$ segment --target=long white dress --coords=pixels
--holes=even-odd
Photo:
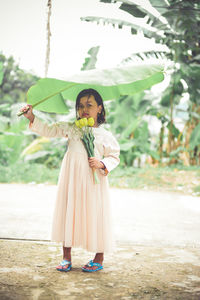
[[[51,125],[45,124],[35,116],[34,122],[30,123],[29,128],[40,135],[47,137],[68,137],[68,149],[64,156],[61,167],[58,183],[57,197],[55,207],[53,219],[51,241],[62,242],[64,247],[81,247],[89,251],[97,253],[106,252],[110,252],[114,250],[114,242],[112,228],[110,204],[108,179],[106,175],[118,165],[120,149],[118,143],[112,134],[101,126],[97,128],[92,128],[95,139],[94,141],[95,149],[95,157],[99,158],[104,164],[108,172],[101,170],[95,170],[99,179],[99,184],[94,184],[92,170],[89,166],[87,153],[80,138],[81,134],[80,130],[73,124],[62,122]]]

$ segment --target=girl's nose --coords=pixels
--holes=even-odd
[[[84,107],[83,108],[83,112],[87,112],[88,110],[86,106]]]

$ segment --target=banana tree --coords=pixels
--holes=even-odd
[[[145,96],[144,92],[136,94],[132,96],[125,96],[120,98],[115,101],[111,101],[108,106],[109,114],[107,120],[110,125],[111,130],[113,131],[118,138],[120,144],[121,156],[121,164],[125,166],[131,166],[136,163],[140,167],[141,158],[143,155],[153,157],[151,158],[159,160],[159,156],[157,150],[152,149],[152,146],[150,134],[147,121],[143,118],[148,111],[151,106],[151,101],[145,100],[144,97]]]
[[[115,0],[120,3],[119,8],[129,14],[133,17],[133,21],[119,20],[109,18],[88,16],[81,19],[85,21],[107,24],[111,24],[119,29],[129,25],[132,34],[137,34],[138,30],[142,30],[145,37],[150,38],[154,38],[155,42],[168,47],[168,51],[161,54],[173,62],[173,67],[170,84],[162,98],[161,105],[165,103],[164,107],[169,106],[170,125],[168,132],[168,154],[174,150],[174,137],[172,132],[174,124],[174,119],[176,112],[176,108],[184,92],[189,93],[189,99],[188,112],[192,118],[188,125],[195,123],[197,127],[200,118],[194,118],[194,114],[199,116],[198,108],[200,103],[200,90],[198,87],[200,76],[200,46],[199,41],[196,37],[200,36],[200,5],[199,1],[194,1],[186,0],[182,1],[178,0],[150,0],[146,2],[143,1]],[[132,60],[136,57],[142,59],[146,56],[137,53],[126,59]],[[147,22],[138,26],[138,19],[142,19]],[[161,56],[156,51],[152,51],[147,55],[156,55]],[[110,0],[100,0],[108,5],[113,2]],[[186,91],[183,87],[183,81],[187,87]],[[188,131],[192,132],[188,127]]]

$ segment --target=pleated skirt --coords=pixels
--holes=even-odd
[[[94,184],[92,169],[89,167],[87,154],[84,149],[80,149],[75,146],[67,151],[62,162],[58,183],[56,200],[53,218],[51,240],[57,242],[62,242],[63,246],[68,247],[80,247],[89,251],[97,253],[106,252],[112,252],[116,246],[113,238],[111,210],[109,192],[109,186],[107,177],[101,174],[99,170],[96,170],[100,183]]]

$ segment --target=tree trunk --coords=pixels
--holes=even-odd
[[[159,150],[160,162],[162,162],[163,152],[163,147],[164,133],[164,128],[165,130],[164,125],[163,123],[162,126],[160,130],[159,141]]]
[[[173,140],[173,135],[172,131],[173,125],[173,107],[174,109],[173,102],[174,95],[174,91],[173,88],[170,96],[170,125],[168,135],[168,140],[167,151],[168,157],[171,152],[173,148],[173,144],[172,146]],[[171,164],[171,161],[168,163]]]
[[[50,25],[51,9],[52,5],[51,0],[48,0],[47,6],[48,10],[48,14],[47,25],[46,30],[47,28],[47,44],[46,53],[45,70],[45,77],[47,77],[48,70],[50,59],[50,40],[51,36]]]

